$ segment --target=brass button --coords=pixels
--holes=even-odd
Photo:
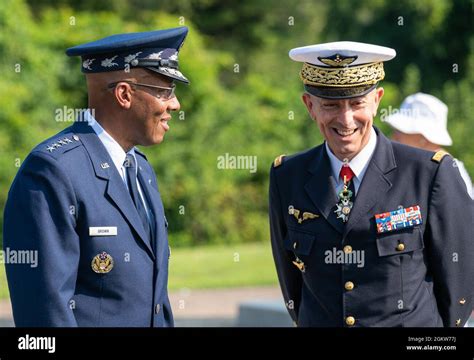
[[[349,291],[353,290],[354,286],[354,283],[350,281],[348,281],[347,283],[346,281],[344,288],[345,286],[345,289]]]
[[[461,319],[457,319],[455,323],[457,325],[455,326],[460,326],[461,324]]]
[[[459,302],[462,306],[463,305],[467,302],[466,301],[463,297],[462,300],[461,298]]]
[[[347,316],[345,321],[348,326],[353,326],[355,323],[355,318],[351,316]]]
[[[155,314],[159,314],[160,310],[160,304],[156,304],[155,309]]]
[[[298,245],[296,241],[295,241],[293,245],[293,248],[296,249]]]
[[[343,249],[344,253],[348,254],[352,252],[352,247],[349,245],[345,245]]]
[[[75,134],[72,136],[75,141],[79,141],[79,137]]]
[[[405,245],[403,243],[399,243],[396,248],[397,251],[403,251],[405,249]]]

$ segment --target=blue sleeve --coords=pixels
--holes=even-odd
[[[297,322],[298,311],[301,300],[302,282],[301,272],[291,263],[294,259],[293,254],[285,249],[284,241],[287,235],[287,231],[283,216],[278,186],[276,181],[274,168],[272,167],[270,174],[269,203],[270,230],[272,250],[279,281],[287,309],[294,322]]]
[[[473,234],[474,218],[474,204],[466,192],[465,185],[457,169],[453,164],[453,158],[447,157],[440,164],[433,183],[429,208],[427,232],[425,236],[425,245],[428,251],[429,267],[433,275],[434,289],[437,305],[445,327],[463,326],[469,318],[473,308],[474,274],[474,238]]]
[[[48,154],[37,152],[33,152],[25,161],[14,181],[10,190],[4,213],[3,245],[6,254],[24,250],[37,252],[37,264],[16,264],[6,261],[6,270],[15,323],[18,327],[49,327],[53,326],[68,327],[78,326],[69,302],[74,295],[80,254],[80,243],[75,228],[77,205],[72,185],[67,175],[61,168],[57,160]]]

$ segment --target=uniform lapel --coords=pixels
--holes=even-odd
[[[318,151],[310,163],[308,169],[311,174],[311,176],[305,186],[305,190],[312,201],[317,207],[326,220],[339,232],[342,234],[344,230],[344,224],[337,217],[334,210],[338,200],[335,189],[335,181],[332,175],[329,159],[324,146],[320,146]]]
[[[151,185],[149,180],[149,176],[154,176],[154,174],[145,174],[143,169],[143,165],[140,165],[140,169],[138,173],[138,178],[145,196],[146,196],[148,205],[149,205],[152,211],[154,219],[153,218],[154,223],[152,229],[154,232],[154,236],[155,240],[154,245],[154,251],[157,258],[157,262],[160,263],[163,257],[161,256],[163,249],[163,241],[166,235],[163,234],[164,228],[164,223],[162,219],[164,219],[163,206],[161,202],[161,198],[159,192]],[[141,162],[141,159],[138,159],[139,163]]]
[[[122,179],[116,169],[111,158],[95,132],[87,123],[79,119],[73,126],[74,133],[78,135],[80,140],[83,144],[88,153],[93,165],[97,177],[107,181],[106,192],[114,204],[118,207],[122,214],[138,235],[141,241],[148,251],[150,256],[155,259],[154,253],[147,239],[148,238],[144,229],[137,211]],[[108,167],[104,166],[107,162]]]
[[[344,228],[343,239],[359,221],[364,216],[377,204],[377,200],[383,201],[386,196],[385,194],[390,190],[392,184],[385,175],[397,167],[396,164],[391,143],[376,127],[375,129],[377,136],[377,144],[372,157],[370,161],[366,172],[360,186],[354,203],[354,207]]]

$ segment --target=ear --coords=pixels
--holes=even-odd
[[[130,109],[132,100],[132,89],[130,85],[126,83],[120,83],[118,84],[117,84],[114,90],[114,95],[118,105],[124,109]]]
[[[314,100],[311,96],[311,95],[305,92],[302,96],[302,100],[304,103],[311,117],[314,118],[313,115],[313,108]]]
[[[373,116],[375,117],[376,116],[378,107],[382,98],[384,94],[384,89],[381,87],[375,89],[374,104]]]

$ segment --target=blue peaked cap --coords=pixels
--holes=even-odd
[[[188,32],[188,27],[179,27],[175,28],[155,31],[120,34],[113,35],[102,39],[72,47],[65,51],[68,56],[82,56],[82,73],[95,73],[124,70],[126,71],[135,68],[145,68],[178,81],[189,83],[189,80],[179,71],[178,64],[178,54]]]

